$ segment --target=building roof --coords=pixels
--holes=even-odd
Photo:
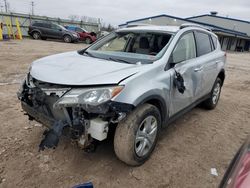
[[[131,23],[145,20],[157,18],[162,17],[164,17],[176,19],[184,21],[186,21],[186,19],[182,18],[169,15],[165,14],[160,14],[162,15],[159,15],[148,17],[143,18],[139,19],[132,20],[128,21],[124,24],[119,25],[120,27],[123,26],[127,25]]]
[[[186,18],[188,20],[196,18],[204,17],[208,17],[206,16],[210,17],[214,17],[223,19],[228,20],[236,21],[245,23],[250,24],[250,21],[249,21],[238,19],[226,17],[216,15],[206,14],[202,14],[204,15],[200,15]]]
[[[124,24],[119,25],[119,27],[125,26],[131,24],[135,22],[141,21],[163,17],[170,18],[183,21],[202,25],[209,27],[212,31],[216,32],[217,31],[223,33],[229,34],[246,38],[249,38],[249,36],[245,33],[221,27],[206,23],[192,20],[189,19],[193,18],[195,17],[191,17],[187,19],[173,16],[164,14],[160,14],[162,15],[158,15],[144,18],[128,21]],[[207,16],[205,15],[199,15],[201,16],[196,16],[198,17]],[[217,15],[216,17],[218,17]]]

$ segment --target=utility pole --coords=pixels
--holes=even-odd
[[[3,12],[3,10],[4,6],[1,4],[0,3],[1,12]]]
[[[5,11],[7,14],[8,10],[7,0],[4,0],[5,6]]]
[[[32,10],[32,15],[34,15],[34,8],[35,4],[34,6],[34,1],[31,2]]]

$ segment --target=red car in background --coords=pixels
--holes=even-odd
[[[221,183],[219,187],[220,188],[250,188],[250,136],[246,141],[241,147],[237,153],[229,166],[228,170],[227,170]]]
[[[96,38],[96,33],[94,32],[88,32],[84,29],[80,27],[74,26],[65,26],[65,28],[71,31],[77,32],[80,36],[80,40],[83,41],[84,41],[88,44],[90,44],[96,41],[97,37]]]

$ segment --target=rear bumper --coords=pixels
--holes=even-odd
[[[30,106],[26,103],[22,101],[21,104],[22,108],[30,117],[35,119],[37,121],[45,125],[46,127],[51,128],[52,126],[55,122],[56,121],[52,118],[47,116],[43,113],[40,112],[36,110],[32,107]]]

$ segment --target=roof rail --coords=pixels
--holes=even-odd
[[[127,27],[128,28],[133,27],[146,26],[152,26],[152,24],[136,23],[130,23],[132,24],[127,24],[126,28]]]
[[[211,29],[202,25],[190,23],[185,23],[181,25],[180,28],[181,29],[183,29],[189,27],[196,27],[204,29],[209,31],[213,31]]]

